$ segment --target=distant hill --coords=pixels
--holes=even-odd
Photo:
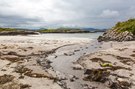
[[[4,28],[0,27],[0,36],[3,35],[38,35],[39,33],[38,32],[26,29],[22,29],[12,28]]]
[[[90,28],[80,28],[87,31],[96,32],[103,32],[107,30],[108,29],[102,29]]]
[[[89,33],[89,31],[87,31],[77,28],[58,28],[56,29],[43,29],[37,30],[38,32],[43,33]]]
[[[61,27],[61,28],[52,29],[48,29],[44,28],[43,30],[43,28],[38,30],[39,32],[44,33],[85,33],[98,32],[103,32],[106,30],[100,30],[102,29],[98,30],[100,29],[88,28],[65,28]]]
[[[29,32],[27,31],[31,32],[35,32],[46,33],[91,33],[100,32],[104,32],[104,30],[91,28],[77,28],[63,27],[59,27],[61,28],[49,29],[43,28],[37,29],[33,29],[35,30],[31,29],[17,28],[0,28],[1,35],[5,33],[4,31],[6,31],[6,33],[9,32],[7,33],[11,32],[15,32],[13,33],[20,32]]]
[[[4,28],[0,27],[0,32],[5,31],[16,31],[18,29],[12,28]]]

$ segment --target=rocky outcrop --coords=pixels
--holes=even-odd
[[[134,34],[128,31],[120,32],[116,29],[117,30],[109,30],[105,32],[102,36],[99,36],[98,40],[99,42],[104,41],[120,41],[118,42],[125,41],[130,41],[135,40],[135,36],[133,35]]]
[[[103,35],[98,38],[98,40],[99,42],[104,41],[120,41],[118,42],[125,41],[130,41],[135,40],[135,17],[134,19],[130,19],[126,21],[120,22],[119,22],[110,30],[106,31]]]
[[[30,31],[2,31],[1,33],[0,31],[0,35],[38,35],[39,33],[40,32]]]

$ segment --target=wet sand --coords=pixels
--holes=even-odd
[[[134,41],[131,41],[127,42],[103,42],[100,48],[102,48],[96,52],[92,53],[89,54],[81,57],[77,62],[78,64],[82,65],[85,70],[86,70],[84,74],[85,74],[85,77],[83,78],[85,81],[89,81],[89,84],[87,84],[87,87],[94,87],[94,89],[135,89],[135,68],[134,70],[135,62],[135,43]],[[93,74],[94,72],[94,76]]]
[[[69,64],[65,65],[68,67],[62,66],[64,65],[58,66],[52,66],[55,65],[59,65],[59,63],[55,62],[53,63],[54,60],[51,60],[51,56],[55,55],[55,57],[60,55],[56,55],[54,54],[61,53],[65,55],[63,52],[66,49],[62,49],[65,48],[72,47],[76,46],[80,48],[87,44],[88,44],[92,41],[90,40],[75,39],[69,40],[71,39],[62,40],[64,39],[59,40],[55,39],[45,39],[44,37],[30,36],[1,36],[0,39],[0,64],[0,69],[1,67],[0,74],[0,85],[2,89],[8,87],[11,89],[56,89],[63,89],[63,87],[67,88],[66,87],[61,78],[63,71],[58,71],[65,67],[65,69],[64,70],[71,66],[73,60],[70,60],[69,58]],[[13,78],[8,81],[8,80],[7,76],[12,76]],[[64,63],[68,60],[62,62],[64,62]],[[11,88],[12,85],[13,88]],[[4,78],[5,80],[2,79]]]

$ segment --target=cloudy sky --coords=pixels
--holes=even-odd
[[[120,21],[127,20],[127,19],[135,17],[135,0],[0,0],[0,27],[15,27],[32,28],[51,27],[59,27],[63,26],[80,27],[85,27],[104,28],[109,28],[113,26],[117,21]]]

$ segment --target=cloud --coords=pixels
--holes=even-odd
[[[134,10],[135,0],[89,0],[18,0],[0,0],[0,26],[24,27],[34,28],[45,27],[50,27],[69,26],[88,27],[105,28],[113,26],[117,21],[122,21],[135,16]]]
[[[101,14],[100,16],[104,18],[114,18],[119,16],[120,15],[118,11],[114,11],[107,9],[109,10],[104,10]]]

